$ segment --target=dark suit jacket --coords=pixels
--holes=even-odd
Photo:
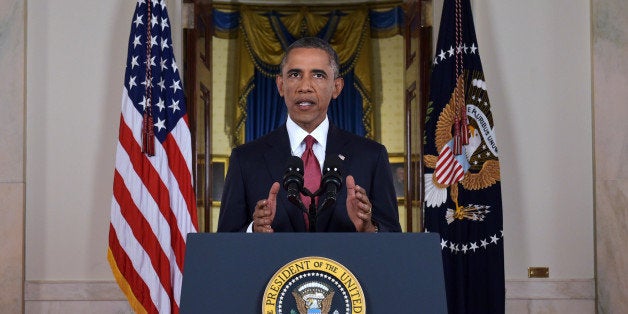
[[[316,228],[318,232],[356,232],[355,228],[346,211],[346,198],[347,194],[345,177],[352,174],[357,185],[364,187],[373,206],[372,219],[378,225],[380,232],[387,231],[400,232],[397,202],[387,152],[384,146],[373,141],[342,130],[330,124],[327,141],[326,154],[344,155],[342,176],[343,180],[342,188],[338,193],[335,205],[319,213]],[[244,232],[252,221],[252,217],[257,201],[267,198],[271,186],[275,181],[281,184],[288,158],[292,155],[286,125],[283,126],[256,140],[237,147],[232,151],[222,197],[218,226],[218,232]],[[302,211],[288,200],[286,191],[282,186],[277,196],[276,214],[272,226],[275,232],[306,232],[306,227]]]

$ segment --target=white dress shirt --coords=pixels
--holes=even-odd
[[[314,130],[310,133],[308,133],[299,126],[289,117],[288,118],[286,124],[288,135],[290,140],[291,152],[293,156],[301,157],[306,148],[306,144],[304,140],[307,135],[310,135],[315,138],[316,142],[313,146],[313,151],[320,165],[321,171],[325,160],[326,144],[329,127],[329,122],[328,117]]]

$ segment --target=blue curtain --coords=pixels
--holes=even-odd
[[[331,122],[340,128],[354,133],[363,136],[366,134],[363,122],[363,118],[364,114],[362,105],[363,101],[362,96],[356,87],[355,76],[352,70],[344,76],[344,86],[343,90],[337,99],[332,101],[328,109],[328,115]]]
[[[246,142],[250,141],[259,137],[278,127],[286,121],[287,117],[287,112],[285,104],[277,89],[274,77],[269,77],[262,74],[256,70],[254,75],[252,84],[255,86],[251,91],[247,97],[247,111],[245,133],[245,138]]]
[[[388,30],[395,29],[399,30],[399,29],[403,24],[403,19],[404,15],[403,10],[400,6],[396,6],[389,10],[384,11],[380,11],[370,10],[369,15],[370,23],[372,32],[382,32]]]

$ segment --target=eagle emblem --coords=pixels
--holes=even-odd
[[[446,210],[445,217],[449,225],[457,220],[467,219],[474,221],[483,221],[485,217],[490,211],[490,206],[474,204],[460,205],[458,198],[458,190],[460,183],[466,190],[480,190],[491,186],[500,180],[500,172],[497,148],[490,114],[488,97],[486,91],[486,84],[481,71],[475,71],[472,76],[470,86],[465,94],[465,75],[460,75],[450,99],[438,118],[436,130],[435,144],[439,155],[424,155],[425,167],[434,169],[434,173],[425,173],[425,202],[427,207],[438,207],[446,202],[448,189],[456,208]]]
[[[334,294],[334,291],[324,284],[319,282],[308,282],[303,284],[293,291],[292,292],[296,302],[299,314],[328,314],[330,310]]]

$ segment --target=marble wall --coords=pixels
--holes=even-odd
[[[24,115],[25,101],[24,97],[25,67],[25,0],[2,0],[0,4],[0,74],[0,140],[0,290],[0,310],[4,313],[21,313],[23,308],[23,289],[24,267],[23,261],[24,247],[24,192],[25,188],[24,171]]]
[[[592,0],[593,76],[594,144],[595,168],[596,226],[596,257],[598,313],[628,313],[628,247],[625,242],[628,237],[628,166],[627,162],[628,148],[628,124],[626,120],[628,116],[628,71],[628,2],[624,0]]]

